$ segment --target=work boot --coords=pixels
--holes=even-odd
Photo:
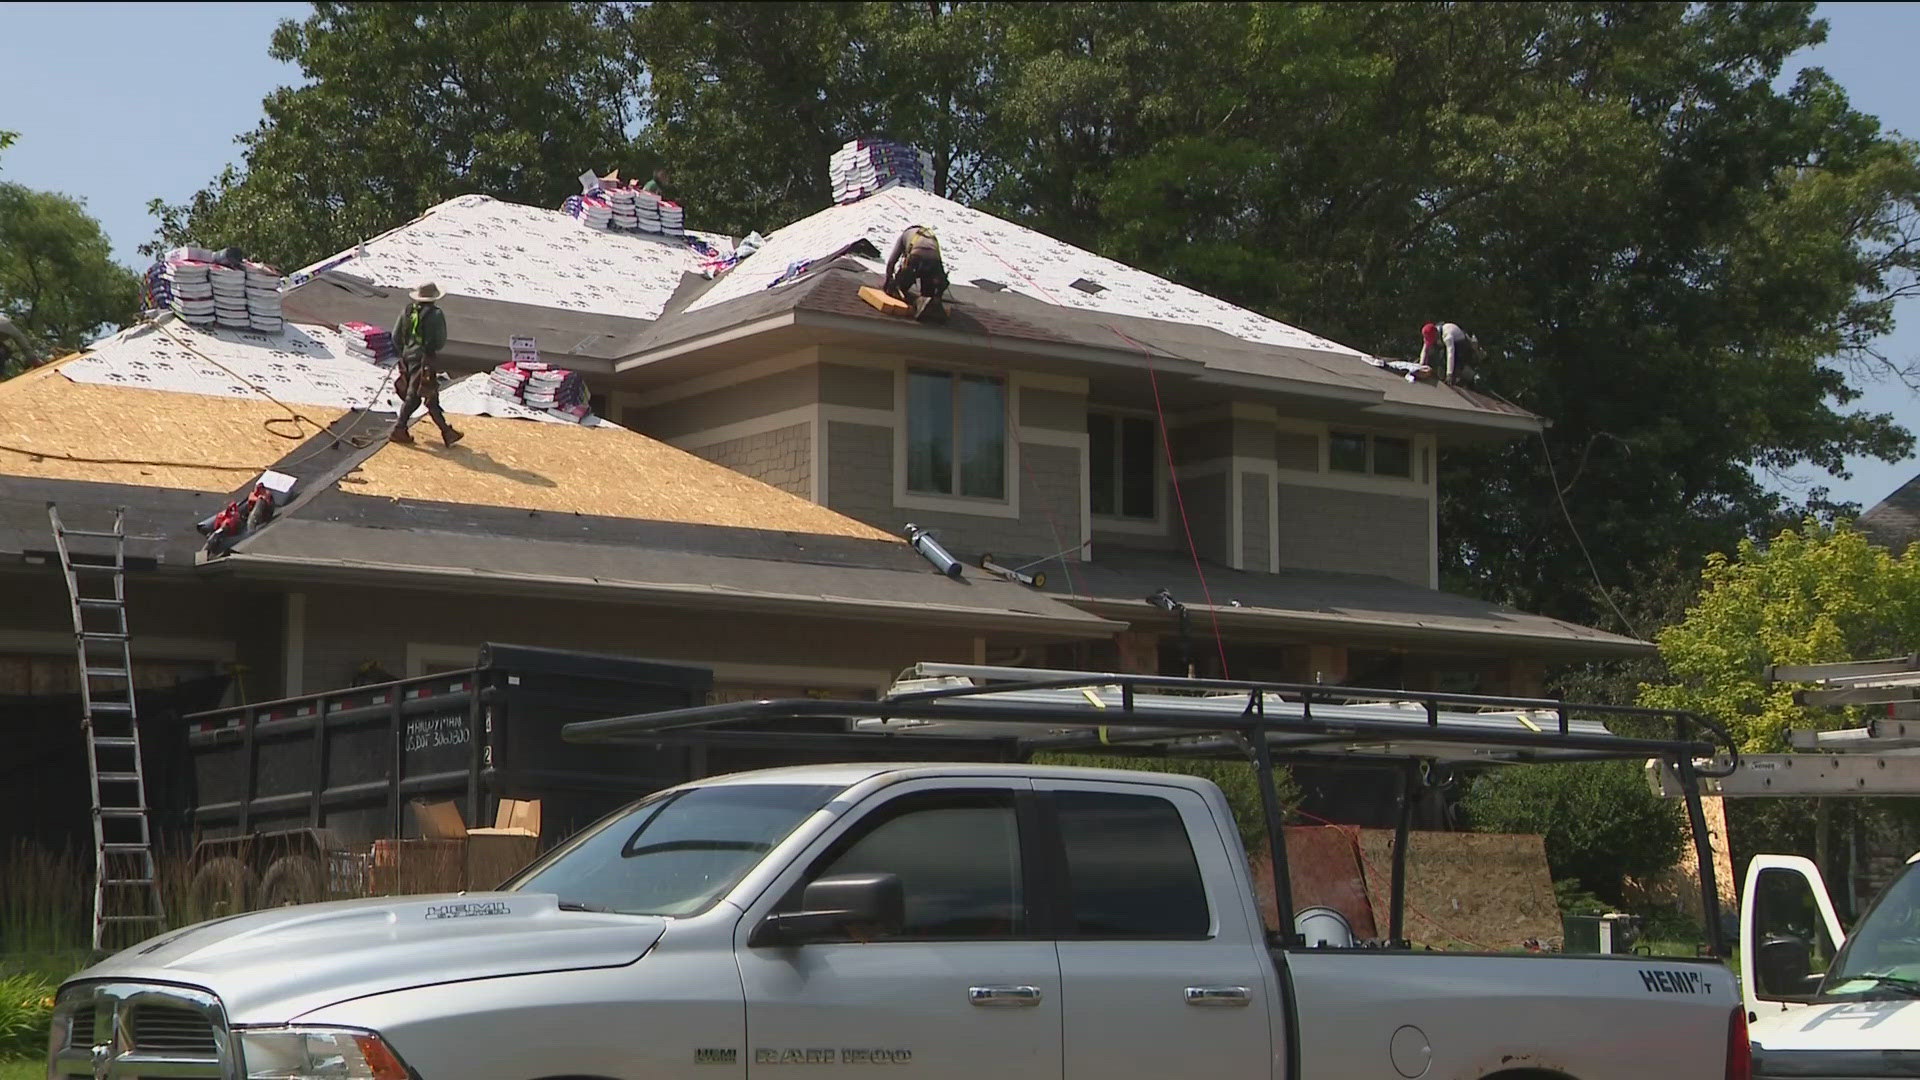
[[[405,426],[396,425],[388,437],[390,442],[398,444],[409,445],[413,444],[414,440]]]
[[[459,441],[464,437],[464,433],[449,426],[441,431],[444,446],[450,447]]]

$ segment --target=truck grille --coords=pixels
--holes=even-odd
[[[66,1023],[68,1034],[64,1047],[54,1053],[48,1073],[53,1080],[236,1080],[237,1064],[224,1011],[218,999],[202,990],[164,985],[108,982],[83,984],[63,990],[55,1006],[55,1021]]]
[[[130,1014],[133,1049],[137,1051],[213,1057],[218,1049],[212,1022],[204,1013],[196,1010],[144,1004],[133,1007]]]

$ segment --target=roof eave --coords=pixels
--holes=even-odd
[[[582,598],[681,609],[801,616],[887,624],[911,624],[977,632],[1003,632],[1052,641],[1101,640],[1125,628],[1125,624],[1090,613],[1084,619],[844,597],[739,591],[697,583],[646,583],[545,575],[500,573],[467,567],[425,567],[241,552],[200,563],[203,572],[303,583],[378,582],[406,584],[435,591],[470,591],[483,582],[489,594],[537,595],[549,598]]]
[[[1284,612],[1268,609],[1188,604],[1191,617],[1218,621],[1222,625],[1284,633],[1338,633],[1348,640],[1374,643],[1413,644],[1455,650],[1492,648],[1526,650],[1533,656],[1570,659],[1643,658],[1658,652],[1653,643],[1612,635],[1596,639],[1551,633],[1385,623],[1355,615]],[[1125,619],[1135,624],[1165,622],[1157,612],[1142,613],[1142,600],[1079,597],[1068,600],[1076,607],[1104,616]]]

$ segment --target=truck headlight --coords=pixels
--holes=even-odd
[[[236,1032],[246,1080],[411,1080],[408,1069],[378,1035],[367,1032],[339,1029],[295,1028],[243,1029]]]

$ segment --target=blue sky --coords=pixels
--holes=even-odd
[[[305,3],[168,4],[53,4],[0,2],[0,129],[18,130],[22,140],[0,158],[0,175],[16,182],[79,196],[102,222],[118,256],[132,266],[142,265],[135,249],[154,232],[145,204],[155,196],[175,203],[194,193],[239,154],[233,138],[258,123],[263,95],[298,78],[297,70],[267,57],[268,38],[280,19],[304,15]],[[1920,136],[1920,97],[1912,90],[1912,43],[1920,38],[1920,3],[1821,4],[1820,14],[1831,22],[1829,41],[1795,63],[1824,67],[1846,87],[1855,105],[1902,133]],[[1835,480],[1815,470],[1801,470],[1801,482],[1829,485],[1835,496],[1869,506],[1920,470],[1912,459],[1901,463],[1854,462],[1852,480]],[[1861,407],[1892,413],[1909,427],[1920,428],[1920,397],[1895,381],[1868,382]],[[1908,302],[1900,313],[1902,326],[1883,344],[1890,355],[1903,363],[1920,359],[1920,302]]]

